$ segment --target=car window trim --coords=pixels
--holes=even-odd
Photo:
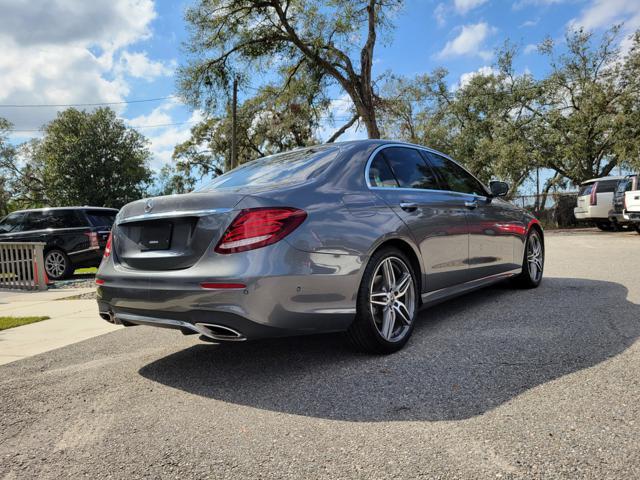
[[[463,166],[447,155],[434,149],[429,148],[412,144],[394,143],[390,143],[379,146],[372,152],[367,161],[365,168],[365,180],[367,187],[371,190],[402,190],[416,192],[429,192],[452,193],[460,195],[464,195],[474,197],[480,199],[487,199],[489,196],[489,192],[485,185]],[[476,195],[464,192],[449,190],[442,190],[424,189],[405,187],[386,187],[372,186],[369,180],[369,172],[372,161],[379,152],[390,147],[400,147],[413,149],[421,152],[427,152],[439,155],[453,162],[475,179],[485,190],[486,195]],[[430,167],[433,171],[433,167],[429,164]]]

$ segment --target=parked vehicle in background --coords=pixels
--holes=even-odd
[[[492,181],[489,189],[448,156],[424,147],[381,140],[369,140],[317,146],[255,160],[222,175],[197,192],[135,201],[122,208],[96,278],[100,317],[126,326],[149,325],[199,334],[207,341],[239,341],[258,338],[344,331],[359,350],[386,354],[400,349],[410,338],[419,308],[508,278],[524,288],[536,288],[542,280],[544,264],[543,232],[534,216],[504,200],[509,185]]]
[[[637,174],[630,174],[619,181],[613,198],[613,208],[609,215],[609,219],[615,227],[621,227],[625,225],[630,225],[634,222],[632,222],[624,216],[625,205],[625,196],[626,192],[640,190],[640,176]]]
[[[626,177],[620,176],[611,176],[601,178],[593,179],[583,182],[580,186],[577,200],[577,204],[573,211],[577,221],[594,223],[600,229],[606,231],[614,229],[614,225],[610,219],[610,213],[613,209],[613,203],[614,193],[618,185],[619,181]]]
[[[77,268],[94,267],[99,266],[112,225],[118,212],[116,209],[93,207],[65,207],[24,210],[13,212],[0,221],[0,242],[44,242],[44,260],[46,273],[50,279],[57,280],[69,277]]]
[[[640,188],[636,188],[635,190],[625,192],[624,203],[624,216],[625,220],[629,221],[639,234],[640,232]],[[640,187],[638,184],[637,187]]]

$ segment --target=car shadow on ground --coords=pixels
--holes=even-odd
[[[482,414],[537,386],[604,361],[628,348],[640,334],[640,306],[627,301],[627,288],[617,283],[570,278],[547,278],[537,290],[514,290],[502,285],[476,292],[423,311],[411,340],[404,350],[390,356],[370,356],[351,352],[338,334],[273,340],[218,346],[199,344],[155,361],[140,369],[140,375],[159,383],[212,399],[274,411],[307,416],[354,421],[421,420],[458,420]]]

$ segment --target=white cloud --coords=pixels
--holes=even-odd
[[[120,56],[119,63],[117,69],[118,73],[126,74],[136,78],[141,78],[150,81],[162,76],[168,76],[172,75],[176,67],[176,63],[174,60],[168,65],[163,62],[149,59],[146,52],[140,52],[132,53],[125,51]]]
[[[163,165],[171,162],[174,148],[177,144],[182,143],[190,138],[190,131],[193,126],[204,119],[203,114],[197,110],[191,113],[190,117],[184,122],[177,122],[171,114],[182,105],[176,98],[165,102],[146,115],[141,115],[128,121],[128,125],[138,128],[141,133],[146,136],[150,143],[150,149],[153,155],[151,163],[151,168],[157,173]],[[167,125],[173,123],[181,123],[177,125]],[[148,128],[154,125],[158,127]]]
[[[348,122],[352,115],[353,109],[353,104],[348,94],[344,94],[337,99],[332,100],[329,109],[335,120],[325,119],[316,133],[321,141],[325,141],[331,137],[338,129]],[[359,125],[357,121],[353,126],[346,130],[336,141],[340,142],[345,141],[363,139],[367,138],[366,130],[363,125]]]
[[[454,6],[457,12],[461,14],[465,14],[470,11],[488,2],[488,0],[454,0]]]
[[[582,10],[581,15],[571,21],[570,25],[575,27],[580,26],[588,30],[592,30],[610,26],[617,23],[624,22],[627,29],[632,30],[640,27],[640,1],[636,0],[592,0],[588,6]]]
[[[484,66],[474,71],[463,73],[460,77],[458,83],[453,86],[451,90],[455,90],[459,88],[463,88],[467,86],[475,76],[482,75],[489,75],[496,74],[499,72],[490,66]]]
[[[438,25],[441,26],[445,25],[446,21],[447,8],[445,4],[443,3],[439,3],[434,10],[433,15]]]
[[[538,47],[536,44],[529,44],[524,47],[524,53],[527,55],[533,53],[537,51]]]
[[[151,36],[150,25],[156,15],[153,0],[94,0],[90,1],[64,0],[0,0],[0,104],[67,104],[113,102],[123,101],[129,93],[128,76],[148,77],[166,73],[168,67],[136,54],[129,54],[126,48]],[[36,129],[52,119],[60,108],[6,108],[1,115],[11,121],[16,129]],[[121,113],[125,108],[121,106],[115,109]]]
[[[439,52],[438,57],[443,58],[458,56],[473,56],[477,55],[485,59],[489,59],[492,55],[490,51],[484,49],[484,41],[497,30],[485,22],[475,24],[471,24],[462,26],[460,32],[456,38],[447,42],[444,48]]]
[[[534,19],[536,20],[528,20],[524,22],[520,25],[520,28],[529,28],[537,26],[539,22],[539,19]]]
[[[631,41],[629,37],[635,30],[640,29],[640,0],[591,0],[588,6],[583,9],[579,17],[575,18],[569,22],[569,27],[574,28],[581,27],[587,30],[594,30],[611,27],[613,25],[620,23],[624,23],[624,34],[628,36],[621,43],[623,52],[627,52],[631,45]]]

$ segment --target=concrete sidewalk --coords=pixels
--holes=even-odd
[[[99,317],[96,300],[63,300],[66,298],[90,292],[92,288],[67,289],[36,292],[0,291],[0,316],[26,317],[31,316],[50,316],[49,320],[0,331],[0,365],[45,352],[116,330],[123,327],[110,324]]]

